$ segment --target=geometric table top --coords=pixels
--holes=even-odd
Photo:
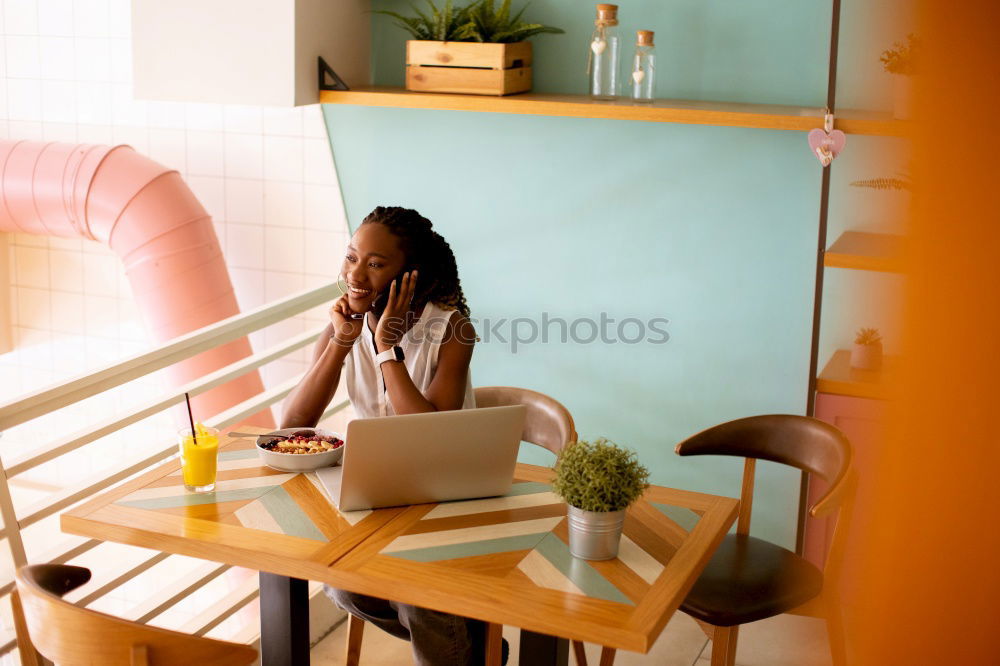
[[[64,532],[207,559],[291,577],[322,581],[350,590],[545,633],[638,652],[647,652],[735,519],[739,502],[735,499],[653,486],[628,510],[618,558],[601,562],[581,561],[568,554],[565,504],[549,490],[552,470],[518,463],[512,490],[503,497],[340,513],[312,474],[283,473],[261,465],[252,439],[230,440],[222,436],[216,492],[199,494],[185,492],[177,458],[60,516]]]
[[[331,566],[346,589],[550,634],[638,652],[647,652],[736,518],[738,500],[653,486],[628,512],[618,558],[606,561],[584,561],[569,555],[565,504],[549,490],[550,469],[518,464],[513,490],[503,497],[412,506]]]
[[[328,565],[403,510],[399,508],[341,513],[332,505],[312,474],[285,473],[266,467],[259,460],[253,439],[231,439],[221,435],[216,490],[211,493],[189,493],[184,490],[178,459],[173,459],[116,489],[100,495],[61,516],[62,531],[90,537],[208,559],[272,573],[311,580],[323,580]]]
[[[315,489],[303,482],[312,475],[299,476],[294,473],[283,473],[267,468],[261,468],[258,455],[253,449],[220,451],[218,462],[219,477],[215,491],[211,493],[195,494],[186,491],[180,477],[171,475],[117,499],[115,505],[212,520],[224,523],[325,542],[338,532],[337,528],[323,530],[324,520],[330,519],[320,509],[323,504]],[[247,471],[250,476],[237,472]]]

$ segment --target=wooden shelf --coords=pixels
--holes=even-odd
[[[526,93],[503,97],[410,92],[401,88],[372,87],[346,91],[320,91],[320,103],[383,107],[408,108],[630,120],[801,131],[823,127],[823,110],[819,108],[678,100],[656,100],[648,105],[629,101],[604,102],[594,101],[584,95],[565,95]],[[848,133],[890,136],[902,136],[906,131],[906,124],[892,119],[890,115],[847,110],[837,115],[836,127]]]
[[[894,357],[886,357],[883,362],[883,368],[877,371],[856,369],[850,366],[850,350],[837,350],[817,378],[816,390],[823,393],[875,399],[886,399],[891,391],[886,377],[892,375],[898,359]]]
[[[895,119],[890,112],[878,112],[850,109],[841,109],[836,113],[835,122],[835,128],[840,129],[848,134],[893,137],[907,137],[911,131],[911,125],[909,121]]]
[[[902,272],[902,254],[903,238],[899,235],[849,231],[842,234],[826,251],[824,257],[824,266],[886,272]]]

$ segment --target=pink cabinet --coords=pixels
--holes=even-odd
[[[851,521],[850,534],[857,533],[859,527],[863,526],[864,514],[858,509],[865,505],[864,498],[876,482],[875,475],[875,454],[878,449],[886,421],[886,401],[880,400],[818,392],[816,396],[815,417],[838,427],[848,438],[854,450],[853,464],[858,480],[857,499]],[[804,540],[804,556],[822,569],[832,537],[833,521],[828,518],[814,518],[806,517]],[[811,506],[825,491],[827,486],[822,480],[810,477],[807,507]],[[850,535],[845,545],[847,552],[851,550]]]

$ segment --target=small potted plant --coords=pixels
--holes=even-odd
[[[532,84],[532,45],[526,39],[541,33],[564,33],[561,29],[521,20],[524,8],[511,16],[511,0],[505,0],[497,7],[494,0],[478,0],[464,7],[454,8],[451,0],[446,0],[444,7],[439,9],[432,0],[426,0],[428,12],[411,5],[417,17],[406,17],[395,12],[380,10],[375,12],[393,17],[398,25],[415,37],[407,42],[406,89],[414,91],[496,95],[504,95],[529,91]]]
[[[574,557],[590,560],[607,560],[617,556],[626,509],[641,496],[648,486],[649,471],[638,460],[635,452],[623,448],[603,437],[592,442],[582,441],[572,443],[562,450],[556,464],[553,491],[568,503],[569,549]]]
[[[881,368],[883,355],[882,351],[882,338],[878,330],[874,328],[860,328],[856,335],[850,359],[850,367],[866,370],[877,370]]]
[[[909,33],[905,42],[894,42],[893,47],[882,52],[880,59],[886,72],[895,75],[893,85],[893,116],[899,119],[909,119],[912,111],[912,76],[916,73],[917,61],[920,51],[920,41],[914,34]]]

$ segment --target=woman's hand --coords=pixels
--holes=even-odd
[[[400,288],[396,290],[396,279],[390,285],[386,306],[378,322],[375,333],[375,342],[379,353],[399,344],[407,328],[407,317],[415,289],[417,274],[417,270],[403,274],[400,284]]]
[[[333,327],[331,338],[337,345],[347,348],[351,348],[361,333],[364,322],[364,317],[354,318],[355,313],[350,308],[347,296],[345,295],[339,298],[330,309],[329,314]]]

